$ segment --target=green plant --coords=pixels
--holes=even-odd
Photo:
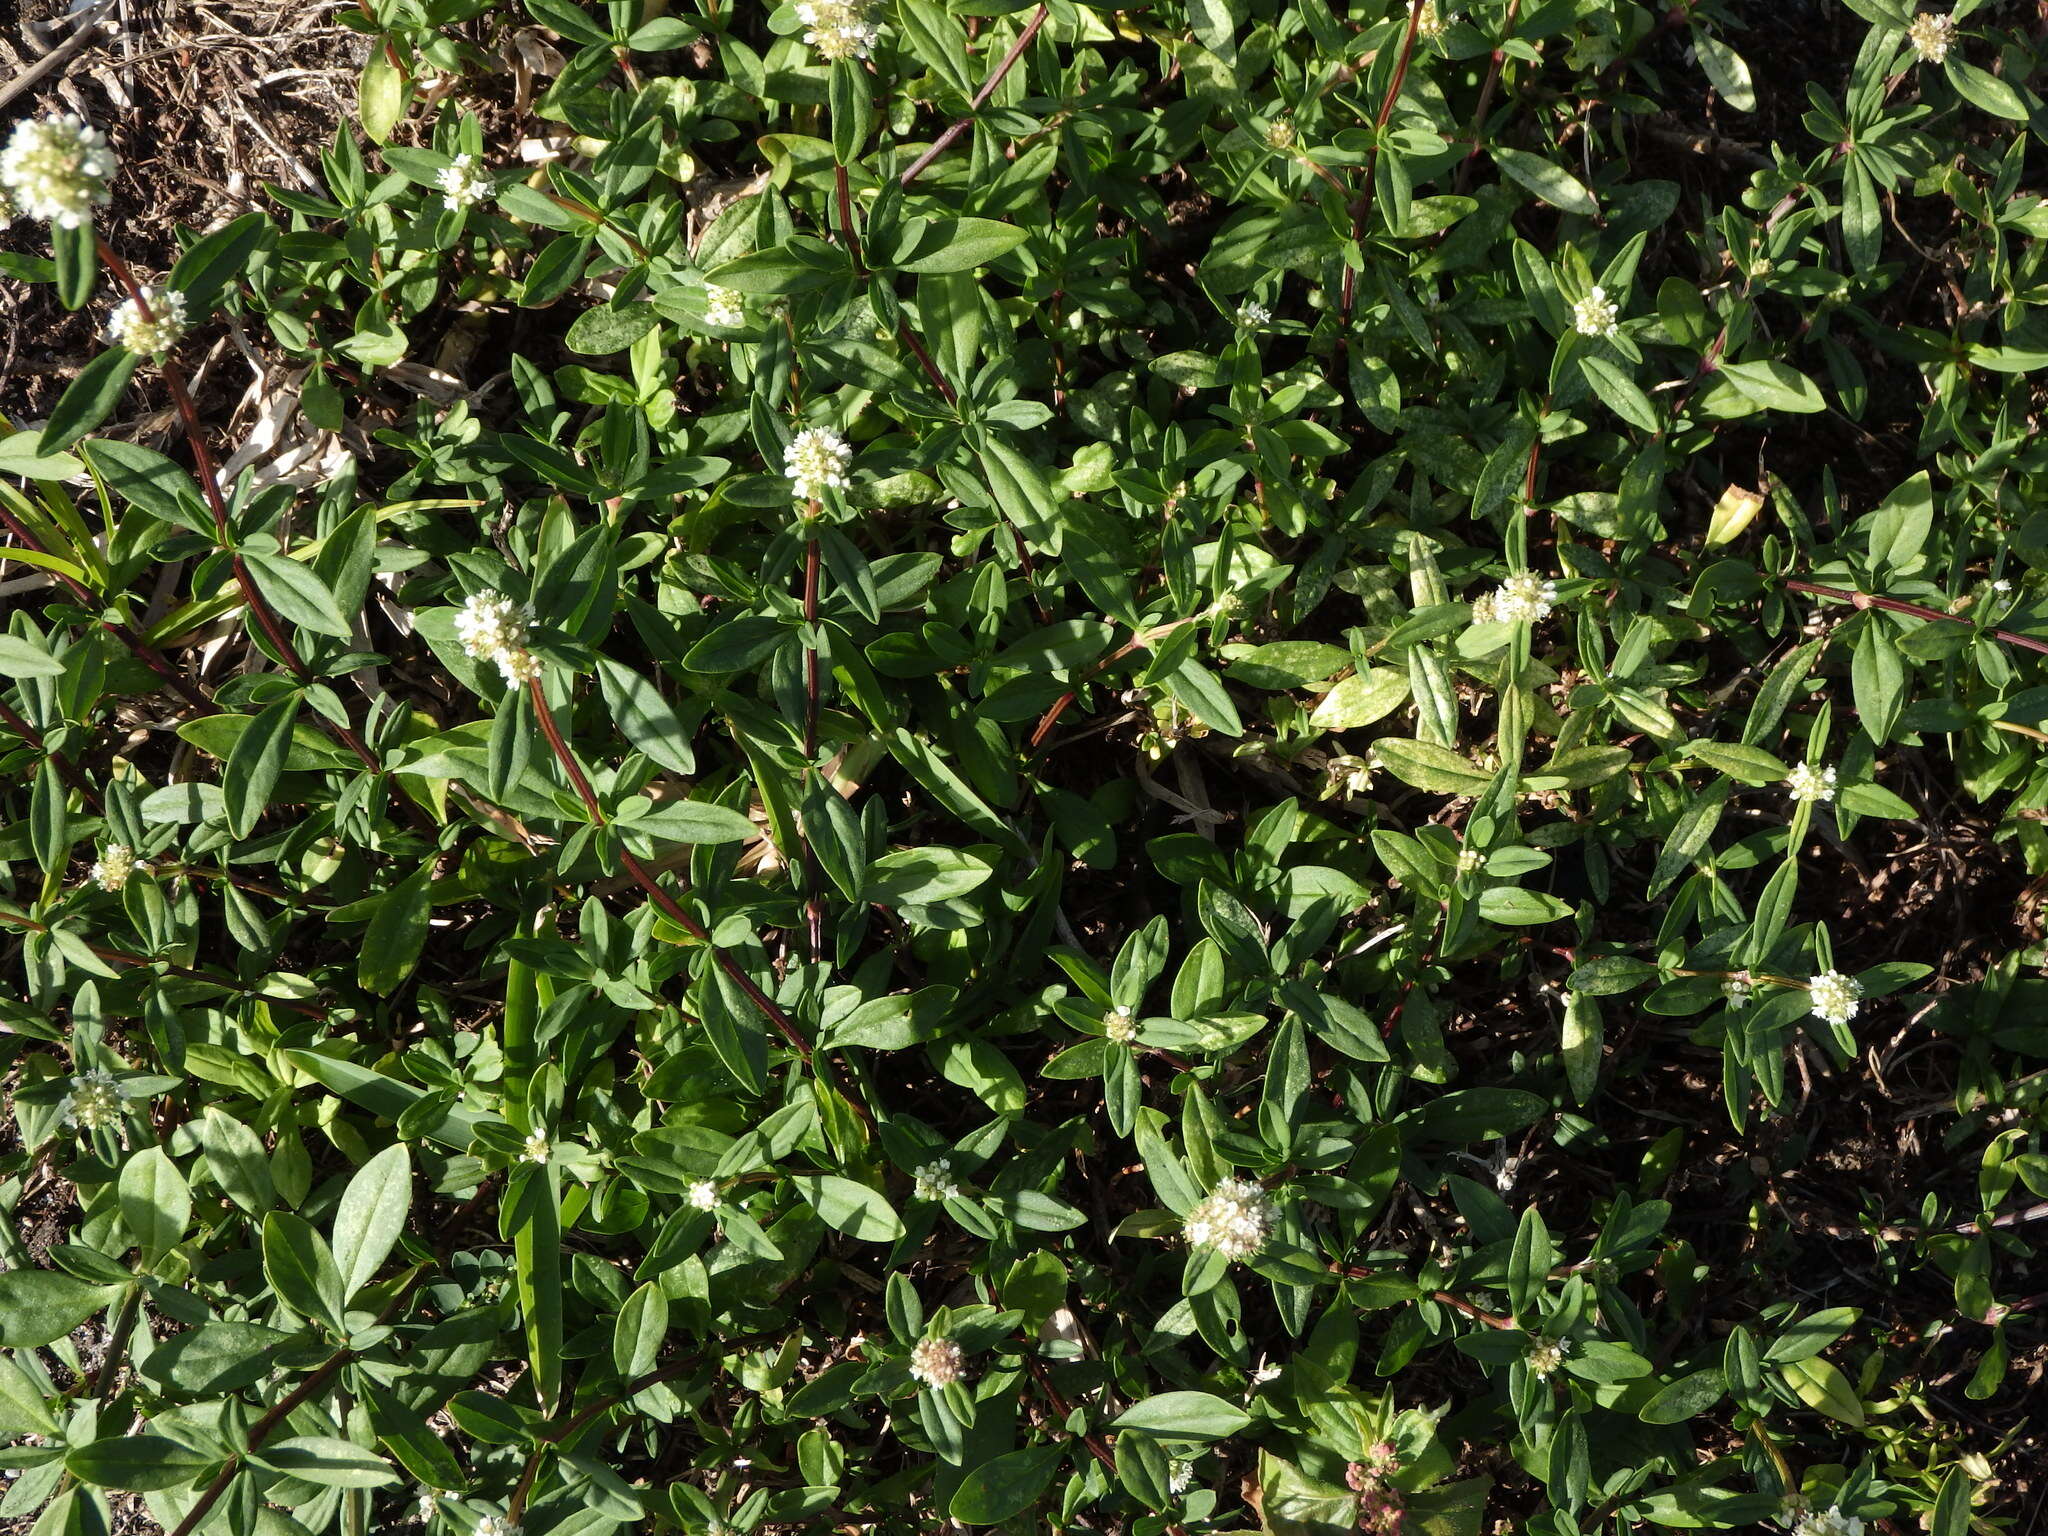
[[[86,1530],[132,1491],[169,1532],[359,1531],[416,1509],[436,1531],[1019,1529],[1320,1533],[1788,1527],[1810,1536],[1920,1519],[1938,1536],[2003,1528],[2002,1457],[2026,1431],[2008,1361],[2040,1337],[2026,1229],[2044,1196],[2041,945],[1997,914],[2047,864],[2043,457],[2030,432],[2046,201],[2025,191],[2038,45],[2009,6],[1960,3],[1944,24],[1871,0],[1813,21],[1812,80],[1760,85],[1741,54],[1753,7],[1590,0],[990,8],[925,0],[745,7],[365,4],[364,146],[341,124],[310,192],[195,237],[161,284],[134,276],[106,215],[0,267],[80,308],[104,270],[129,307],[43,425],[0,438],[2,555],[51,584],[11,607],[0,645],[0,918],[20,995],[0,1002],[16,1132],[0,1191],[19,1221],[0,1281],[0,1459],[19,1469],[0,1513]],[[223,311],[299,370],[304,423],[351,434],[352,467],[312,488],[249,471],[225,484],[177,344]],[[1885,920],[1876,881],[1915,901],[1914,826],[1997,871],[1969,941]],[[1906,1041],[1937,1162],[1901,1153],[1844,1202],[1813,1182],[1893,1092]],[[562,67],[531,105],[548,159],[514,164],[486,64],[521,27],[553,34]],[[457,325],[482,331],[489,373],[396,409],[388,382]],[[138,375],[178,409],[174,454],[101,431]],[[1706,97],[1768,138],[1664,172]],[[1956,1375],[1993,1428],[1948,1413]]]

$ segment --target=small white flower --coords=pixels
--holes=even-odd
[[[1137,1026],[1130,1008],[1117,1006],[1102,1021],[1106,1038],[1114,1044],[1128,1046],[1136,1042]]]
[[[715,1209],[719,1202],[719,1196],[716,1184],[710,1180],[698,1180],[691,1184],[687,1193],[688,1202],[695,1210],[708,1211]]]
[[[531,652],[523,650],[501,651],[496,658],[503,679],[509,686],[520,687],[540,676],[542,663]]]
[[[1585,298],[1575,301],[1572,307],[1573,328],[1581,335],[1599,339],[1612,339],[1619,331],[1619,309],[1601,286],[1595,284]]]
[[[451,211],[476,206],[492,194],[495,185],[488,173],[478,168],[472,156],[466,153],[455,155],[450,163],[437,173],[436,181],[444,195],[444,206]]]
[[[471,658],[495,660],[501,652],[523,648],[528,620],[520,606],[496,592],[488,590],[467,598],[453,625],[455,636]]]
[[[1806,1511],[1797,1517],[1792,1525],[1793,1536],[1862,1536],[1865,1524],[1862,1519],[1847,1515],[1837,1505],[1823,1511]]]
[[[938,1388],[961,1381],[964,1377],[965,1361],[963,1352],[958,1344],[946,1337],[926,1337],[913,1346],[909,1359],[909,1372],[914,1379],[927,1387]]]
[[[1286,119],[1275,119],[1267,125],[1264,131],[1264,138],[1268,147],[1276,151],[1284,151],[1290,149],[1296,141],[1297,134],[1294,125]]]
[[[553,1155],[551,1143],[545,1131],[537,1130],[525,1137],[521,1154],[521,1160],[538,1164],[547,1164]]]
[[[88,879],[102,891],[115,892],[121,891],[139,866],[129,845],[115,843],[107,846],[100,859],[92,865]]]
[[[1811,978],[1810,983],[1812,1014],[1831,1024],[1840,1025],[1848,1023],[1860,1010],[1863,986],[1854,978],[1832,969]]]
[[[1794,766],[1785,782],[1787,789],[1794,801],[1803,803],[1832,801],[1835,797],[1837,777],[1834,767],[1816,768],[1812,763],[1802,762]]]
[[[1168,1493],[1175,1498],[1185,1493],[1192,1487],[1194,1479],[1194,1467],[1191,1461],[1180,1459],[1174,1459],[1169,1464]]]
[[[1483,851],[1467,847],[1459,851],[1456,862],[1456,873],[1461,876],[1475,874],[1483,870],[1487,862],[1487,855]]]
[[[845,474],[852,460],[852,450],[846,441],[831,429],[809,428],[798,433],[785,450],[785,470],[797,499],[807,501],[821,498],[827,488],[844,488],[850,484]]]
[[[1369,791],[1374,768],[1370,760],[1356,755],[1340,754],[1327,759],[1324,770],[1328,782],[1322,798],[1331,798],[1341,793],[1351,797],[1361,796]]]
[[[1732,1011],[1740,1011],[1747,1008],[1754,1000],[1754,986],[1745,974],[1729,976],[1722,981],[1720,989],[1726,1007]]]
[[[1569,1339],[1538,1339],[1532,1343],[1525,1356],[1525,1362],[1532,1373],[1539,1377],[1548,1377],[1558,1369],[1570,1351],[1571,1345]]]
[[[750,1458],[744,1457],[734,1457],[729,1463],[730,1468],[737,1471],[743,1471],[751,1467],[752,1463]]]
[[[1272,1362],[1259,1367],[1252,1373],[1251,1380],[1254,1389],[1278,1379],[1283,1373],[1283,1367]]]
[[[798,18],[806,28],[804,40],[828,61],[852,58],[866,58],[879,36],[879,28],[867,17],[865,5],[846,0],[801,0],[796,9]]]
[[[472,1536],[520,1536],[521,1524],[506,1517],[495,1514],[487,1514],[479,1517]]]
[[[1448,21],[1439,13],[1435,0],[1425,0],[1418,19],[1416,29],[1418,38],[1428,41],[1434,41],[1442,36]]]
[[[437,1508],[437,1498],[434,1490],[422,1486],[417,1495],[417,1519],[423,1524],[431,1523]]]
[[[125,1094],[121,1085],[104,1069],[90,1069],[71,1078],[71,1092],[64,1101],[63,1120],[68,1127],[90,1130],[116,1123]]]
[[[1908,38],[1920,61],[1935,64],[1942,63],[1953,42],[1955,31],[1954,19],[1949,15],[1922,12],[1915,15],[1908,28]]]
[[[113,343],[143,356],[158,357],[169,351],[184,334],[187,320],[187,305],[184,293],[155,285],[142,285],[142,295],[148,309],[147,315],[133,297],[122,299],[108,320],[107,335]]]
[[[960,1187],[953,1180],[949,1158],[941,1156],[916,1168],[913,1172],[914,1183],[914,1198],[925,1201],[937,1201],[959,1197]]]
[[[1240,327],[1250,330],[1259,330],[1270,322],[1272,317],[1270,309],[1259,301],[1247,301],[1240,306],[1236,315],[1237,322]]]
[[[1551,613],[1557,597],[1556,583],[1531,572],[1517,572],[1508,576],[1497,590],[1474,602],[1472,609],[1474,622],[1538,623]]]
[[[743,295],[732,289],[713,284],[706,284],[704,306],[706,322],[714,326],[729,328],[745,325],[747,319]]]
[[[108,182],[116,168],[116,160],[103,135],[74,115],[60,115],[42,119],[24,119],[17,123],[5,149],[0,151],[0,188],[4,188],[16,212],[69,229],[78,229],[88,221],[92,206],[109,202]]]
[[[1263,1187],[1255,1181],[1229,1176],[1219,1182],[1213,1191],[1190,1210],[1184,1220],[1184,1234],[1191,1247],[1219,1253],[1231,1261],[1244,1260],[1257,1253],[1266,1242],[1274,1222],[1274,1206]]]

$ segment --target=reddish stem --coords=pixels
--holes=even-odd
[[[1410,67],[1419,29],[1420,17],[1426,0],[1410,0],[1408,23],[1393,74],[1376,116],[1374,141],[1369,151],[1366,177],[1361,196],[1353,210],[1352,241],[1362,248],[1366,222],[1374,201],[1376,170],[1381,136],[1390,120]],[[1341,299],[1341,319],[1347,329],[1355,299],[1357,269],[1347,264],[1343,279]]]
[[[1042,3],[1028,25],[972,100],[969,113],[950,126],[900,177],[900,185],[907,188],[914,183],[924,170],[972,125],[973,116],[995,91],[1048,18],[1048,7]]]
[[[1877,608],[1909,615],[1926,620],[1975,625],[1967,616],[1949,613],[1908,601],[1822,585],[1802,580],[1787,580],[1783,583],[1787,590],[1848,602],[1859,609]],[[2042,654],[2048,654],[2048,641],[1994,627],[1985,632],[2000,641]]]

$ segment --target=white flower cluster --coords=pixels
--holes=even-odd
[[[1586,297],[1574,302],[1572,309],[1573,328],[1581,335],[1599,339],[1612,339],[1619,331],[1619,309],[1600,285],[1594,285]]]
[[[1955,26],[1953,18],[1947,14],[1923,13],[1915,15],[1908,28],[1908,39],[1921,62],[1942,64],[1954,40]]]
[[[1571,1347],[1569,1339],[1538,1339],[1532,1343],[1525,1357],[1525,1362],[1531,1372],[1540,1378],[1550,1376],[1558,1370],[1569,1353]]]
[[[1118,1045],[1129,1046],[1135,1043],[1137,1035],[1137,1026],[1131,1010],[1127,1007],[1119,1006],[1112,1009],[1102,1020],[1105,1036],[1111,1042]]]
[[[1529,571],[1510,574],[1495,592],[1483,595],[1472,603],[1472,618],[1475,623],[1498,622],[1506,623],[1539,622],[1551,613],[1557,597],[1556,583]]]
[[[939,1201],[960,1196],[959,1186],[953,1181],[950,1161],[942,1156],[920,1166],[913,1171],[914,1185],[914,1198],[925,1201]]]
[[[1812,1014],[1831,1024],[1839,1025],[1848,1023],[1859,1011],[1864,988],[1855,978],[1832,969],[1810,978]]]
[[[1487,854],[1483,851],[1467,847],[1460,850],[1456,860],[1456,873],[1461,876],[1473,874],[1483,871],[1487,862]]]
[[[436,180],[443,194],[444,206],[451,211],[476,206],[492,194],[494,184],[488,173],[476,167],[473,155],[463,153],[455,155],[450,163],[437,173]]]
[[[1168,1491],[1171,1496],[1178,1497],[1185,1493],[1192,1487],[1194,1480],[1194,1467],[1192,1461],[1181,1459],[1174,1459],[1169,1462],[1168,1479]]]
[[[1244,302],[1239,308],[1236,317],[1238,325],[1249,330],[1259,330],[1271,321],[1272,315],[1268,307],[1258,301],[1253,300]]]
[[[117,892],[123,889],[139,866],[132,849],[128,845],[116,843],[108,846],[89,871],[88,879],[102,891]]]
[[[704,308],[706,321],[712,325],[724,328],[739,327],[747,322],[743,295],[732,289],[709,283],[705,288]]]
[[[5,148],[0,150],[0,187],[16,212],[69,229],[80,229],[89,219],[92,206],[109,202],[108,184],[117,164],[104,136],[72,114],[18,121]]]
[[[68,1127],[89,1130],[113,1124],[118,1118],[125,1092],[111,1074],[101,1069],[90,1069],[71,1078],[71,1092],[64,1101],[63,1120]]]
[[[1836,1505],[1822,1511],[1806,1511],[1797,1516],[1791,1527],[1793,1536],[1863,1536],[1864,1520],[1846,1514]]]
[[[806,29],[804,40],[828,61],[867,57],[879,35],[879,28],[868,18],[866,5],[847,0],[801,0],[796,9],[797,16]]]
[[[523,1161],[539,1164],[547,1164],[552,1156],[552,1148],[550,1140],[544,1131],[536,1130],[525,1138],[521,1155]]]
[[[470,596],[454,622],[454,631],[466,654],[475,659],[495,661],[507,685],[520,686],[539,675],[540,663],[525,647],[528,616],[518,605],[493,590]]]
[[[1439,13],[1435,0],[1424,0],[1416,26],[1417,35],[1421,40],[1434,41],[1441,37],[1447,25],[1447,19]]]
[[[708,1211],[716,1208],[719,1198],[717,1186],[712,1180],[699,1180],[692,1183],[687,1192],[688,1202],[692,1208],[702,1211]]]
[[[479,1518],[473,1532],[473,1536],[520,1536],[521,1528],[519,1523],[504,1516],[493,1514],[486,1514]]]
[[[846,441],[831,429],[809,428],[798,433],[785,450],[785,473],[791,481],[795,498],[807,501],[821,498],[827,488],[845,488],[849,483],[846,472],[852,461],[852,450]]]
[[[1837,777],[1834,767],[1816,768],[1812,763],[1802,762],[1794,766],[1785,782],[1793,801],[1804,803],[1832,801],[1835,797]]]
[[[1254,1181],[1230,1176],[1219,1182],[1213,1191],[1190,1210],[1184,1220],[1185,1236],[1191,1247],[1216,1252],[1231,1260],[1245,1260],[1263,1248],[1274,1222],[1274,1207],[1262,1185]]]
[[[1331,798],[1339,794],[1353,797],[1362,796],[1369,791],[1374,771],[1374,763],[1368,758],[1350,754],[1336,754],[1325,760],[1324,771],[1327,782],[1322,798]]]
[[[959,1345],[947,1337],[926,1337],[912,1347],[909,1359],[909,1370],[912,1377],[921,1384],[936,1389],[961,1381],[965,1373],[965,1357]]]
[[[1754,1000],[1754,986],[1746,975],[1732,975],[1723,980],[1720,987],[1725,1006],[1732,1011],[1740,1011],[1748,1007]]]
[[[107,332],[110,341],[140,355],[155,358],[170,350],[183,335],[187,321],[187,305],[184,293],[157,285],[143,285],[141,290],[142,304],[133,297],[122,299],[109,318]]]

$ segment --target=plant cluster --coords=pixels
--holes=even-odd
[[[1586,1536],[1651,1528],[1993,1533],[2042,1488],[2018,1360],[2040,1360],[2048,987],[2014,901],[2048,866],[2048,513],[2037,382],[2048,365],[2039,38],[2020,4],[1747,6],[1735,0],[1173,0],[1133,10],[1067,1],[361,0],[361,108],[319,157],[325,192],[275,187],[151,275],[123,247],[118,156],[98,128],[41,108],[4,129],[5,291],[105,314],[105,341],[42,421],[0,420],[0,1042],[12,1128],[1,1154],[0,1513],[35,1528],[283,1536],[413,1522],[454,1536],[810,1530]],[[293,373],[300,422],[349,449],[340,474],[221,473],[220,425],[186,382],[197,339],[227,329]],[[177,431],[150,447],[118,424],[136,390],[169,401]],[[412,395],[403,381],[460,354],[457,387]]]

